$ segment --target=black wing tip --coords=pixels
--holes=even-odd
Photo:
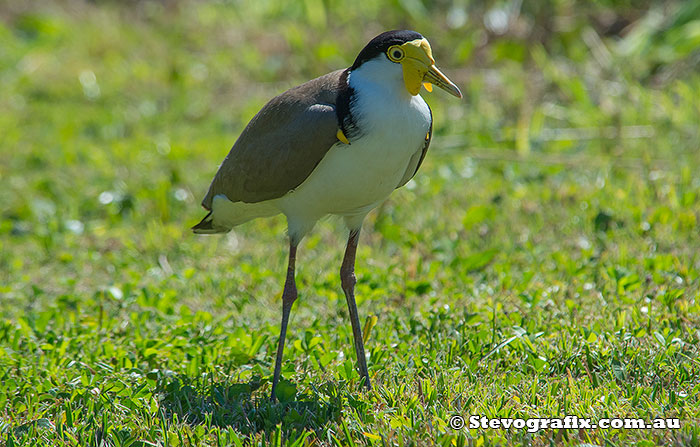
[[[211,216],[212,212],[210,210],[209,212],[200,222],[190,228],[196,233],[198,229],[199,230],[203,230],[210,229],[212,225],[213,219],[212,221]]]
[[[197,224],[191,227],[192,231],[196,234],[209,234],[224,233],[229,231],[229,229],[224,228],[214,225],[212,215],[212,211],[208,211],[210,212]]]

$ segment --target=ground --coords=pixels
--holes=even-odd
[[[483,445],[700,445],[699,211],[700,203],[699,8],[690,3],[598,2],[593,6],[568,0],[500,4],[402,1],[383,5],[345,0],[253,3],[164,1],[70,2],[0,2],[0,347],[0,444],[9,445]],[[299,299],[293,307],[278,404],[268,401],[279,323],[287,247],[283,217],[254,221],[223,236],[194,236],[188,228],[204,216],[199,204],[218,165],[245,124],[269,97],[305,80],[348,65],[368,39],[389,28],[414,28],[430,39],[438,65],[463,89],[462,103],[438,90],[424,94],[435,114],[435,137],[420,173],[367,219],[358,250],[357,294],[374,390],[363,392],[354,365],[352,335],[338,273],[346,235],[340,220],[323,220],[298,249]],[[680,419],[680,429],[453,429],[448,423],[454,415],[522,418],[553,417]]]

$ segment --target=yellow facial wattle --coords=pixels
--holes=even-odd
[[[455,84],[450,81],[435,65],[430,45],[427,39],[423,38],[407,42],[401,45],[394,45],[387,50],[387,55],[390,60],[402,64],[404,82],[407,90],[410,94],[416,96],[420,91],[421,87],[425,82],[427,91],[433,91],[429,84],[434,84],[455,96],[461,98],[462,94]]]

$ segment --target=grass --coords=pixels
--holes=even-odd
[[[683,3],[657,7],[599,2],[592,6],[559,0],[541,10],[534,4],[499,9],[479,2],[467,6],[404,2],[309,2],[208,3],[175,2],[0,4],[0,185],[0,444],[9,445],[467,445],[700,445],[699,287],[700,149],[697,7]],[[246,122],[270,96],[304,80],[347,65],[367,40],[383,29],[413,27],[431,39],[437,61],[466,94],[461,104],[438,92],[427,96],[435,115],[436,137],[419,175],[368,217],[359,247],[357,301],[366,325],[372,392],[362,392],[354,365],[352,334],[338,276],[345,234],[339,221],[324,220],[300,246],[298,265],[299,298],[292,312],[279,404],[267,401],[278,334],[280,296],[287,259],[283,217],[255,221],[221,237],[196,237],[187,229],[203,215],[198,203],[219,163]],[[680,430],[453,430],[447,423],[452,415],[500,417],[681,418]]]

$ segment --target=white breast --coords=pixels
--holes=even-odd
[[[420,95],[412,96],[404,89],[400,65],[385,61],[369,61],[351,73],[349,79],[350,84],[355,90],[355,100],[351,106],[352,113],[360,132],[359,136],[350,140],[350,145],[339,143],[331,148],[308,178],[293,191],[273,202],[288,217],[290,234],[301,237],[310,230],[318,219],[328,214],[334,214],[361,221],[368,212],[385,200],[399,184],[413,155],[422,150],[430,124],[430,110]]]

